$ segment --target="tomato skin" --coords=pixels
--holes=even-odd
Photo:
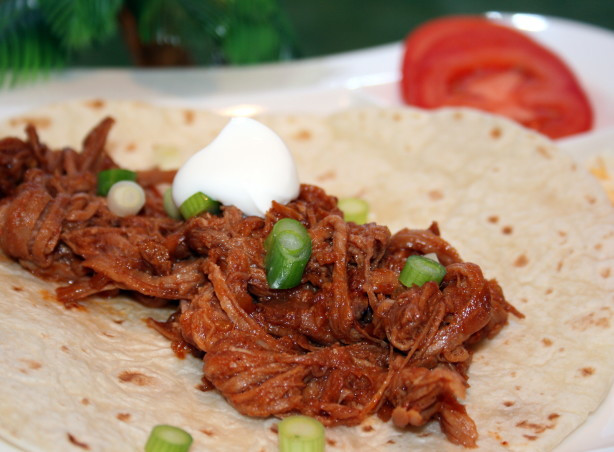
[[[503,115],[554,138],[558,138],[590,130],[593,122],[593,112],[586,95],[571,71],[559,57],[516,30],[497,24],[483,17],[463,16],[453,16],[431,21],[419,27],[406,38],[402,70],[401,91],[405,103],[424,108],[436,108],[444,106],[467,106]]]

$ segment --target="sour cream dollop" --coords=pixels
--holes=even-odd
[[[245,214],[263,217],[274,201],[285,204],[298,196],[300,185],[297,170],[292,156],[282,139],[268,127],[251,118],[237,117],[231,119],[227,125],[211,143],[188,159],[178,171],[172,185],[173,200],[178,207],[189,197],[197,192],[201,192],[224,205],[233,205],[242,210]]]

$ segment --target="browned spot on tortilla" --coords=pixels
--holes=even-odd
[[[71,433],[67,433],[68,438],[71,443],[76,446],[83,449],[88,450],[90,449],[89,445],[76,439]]]
[[[428,195],[431,200],[435,201],[443,199],[444,195],[441,191],[435,189],[428,192]]]
[[[101,333],[103,334],[103,335],[110,338],[114,338],[116,336],[108,332],[105,331]]]
[[[132,152],[136,150],[137,148],[137,144],[133,142],[129,142],[125,147],[125,151],[128,152]]]
[[[563,237],[567,237],[567,232],[565,231],[557,231],[559,235],[559,236]]]
[[[591,367],[585,367],[579,370],[581,371],[582,376],[587,377],[592,375],[595,373],[595,369]]]
[[[105,105],[105,101],[101,99],[95,99],[88,101],[84,104],[88,107],[94,109],[100,109],[104,107]]]
[[[552,294],[553,293],[553,289],[551,288],[547,288],[545,292],[546,295]]]
[[[212,430],[206,429],[200,429],[200,433],[201,432],[206,435],[212,437],[214,436],[214,432]],[[271,430],[275,432],[276,434],[277,432],[277,425],[275,425],[275,426],[271,427]],[[273,428],[273,427],[276,429],[274,431]]]
[[[611,272],[610,268],[606,268],[601,271],[600,274],[603,278],[609,278]]]
[[[307,141],[311,139],[312,137],[312,132],[306,129],[302,129],[298,131],[293,135],[294,139],[298,141]]]
[[[139,386],[146,386],[151,384],[154,382],[154,378],[138,372],[127,371],[123,371],[118,377],[121,382],[131,383],[135,384]]]
[[[61,350],[65,352],[69,352],[69,348],[65,345],[62,345],[60,348]]]
[[[536,149],[539,154],[548,159],[552,158],[551,157],[550,151],[545,147],[543,146],[538,146]]]
[[[602,249],[603,248],[603,244],[601,243],[597,243],[594,247],[594,249],[598,251]]]
[[[594,204],[598,201],[597,200],[594,196],[590,195],[586,195],[585,198],[590,205]]]
[[[493,139],[497,139],[501,137],[502,133],[501,129],[499,127],[495,127],[490,131],[490,135]]]
[[[511,371],[510,375],[513,377],[516,377],[517,373],[516,371]]]
[[[40,362],[32,360],[26,359],[21,359],[19,360],[26,364],[27,364],[30,369],[35,370],[39,369],[43,366],[42,365]]]
[[[549,420],[553,420],[559,418],[560,416],[559,414],[555,413],[551,413],[548,417]]]
[[[328,438],[327,437],[326,442],[329,446],[334,447],[336,446],[336,441]]]
[[[422,438],[431,436],[431,433],[427,432],[423,432],[417,435]]]
[[[513,406],[516,403],[512,401],[504,401],[503,404],[504,406],[509,407]]]
[[[456,111],[458,112],[454,112],[453,117],[453,119],[457,120],[461,120],[463,117],[463,116],[462,112]]]
[[[499,443],[503,446],[507,446],[510,444],[506,441],[502,441]]]
[[[546,346],[548,347],[552,345],[553,343],[551,339],[547,338],[542,338],[542,343]]]
[[[32,125],[38,129],[42,129],[47,128],[51,125],[51,118],[47,117],[19,117],[17,118],[12,118],[9,122],[12,127],[24,126],[28,124]]]
[[[562,347],[558,349],[559,352],[563,352],[566,350],[564,349],[566,348]]]
[[[518,256],[514,262],[514,266],[519,267],[523,267],[527,265],[528,263],[528,258],[523,254],[519,256]]]
[[[573,319],[567,322],[573,330],[585,331],[590,328],[597,327],[606,329],[610,327],[610,319],[612,316],[612,311],[608,306],[600,308],[600,312],[591,312],[581,317]]]
[[[362,427],[362,430],[365,432],[370,432],[374,430],[374,429],[372,425],[366,425]]]
[[[20,292],[24,290],[23,288],[17,286],[13,286],[12,289],[13,291]]]
[[[499,217],[495,215],[491,215],[493,216],[489,216],[487,219],[489,222],[494,224],[498,222],[499,221]]]
[[[329,180],[335,179],[337,176],[336,170],[330,170],[320,174],[316,178],[319,182],[323,182]]]
[[[521,386],[517,386],[519,385],[515,386],[516,391],[517,390],[520,390],[521,388]]]
[[[542,433],[547,429],[552,427],[550,426],[529,422],[525,420],[524,421],[518,422],[515,427],[531,430],[536,434],[538,434]]]
[[[536,440],[538,438],[537,436],[524,434],[523,436],[528,439],[532,441]]]
[[[275,424],[270,427],[270,431],[276,434],[277,434],[279,430],[278,428],[278,424]]]
[[[127,422],[130,420],[131,416],[129,413],[118,413],[116,416],[118,420],[125,422]]]
[[[513,232],[513,227],[508,225],[506,226],[504,226],[501,231],[502,231],[503,234],[508,235],[512,234]]]
[[[556,271],[559,272],[560,272],[562,268],[564,263],[563,260],[560,260],[557,264]]]
[[[394,112],[392,116],[392,120],[396,122],[397,122],[401,121],[402,117],[400,113],[398,112]]]
[[[81,401],[82,404],[87,406],[88,405],[90,404],[90,400],[87,398],[82,398]]]
[[[117,324],[121,324],[120,325],[124,323],[124,320],[122,319],[114,319],[113,322]]]
[[[184,122],[189,125],[190,124],[192,124],[195,118],[195,113],[194,111],[189,109],[184,109],[183,112]]]
[[[387,444],[395,444],[397,443],[393,440],[391,439],[387,441]]]

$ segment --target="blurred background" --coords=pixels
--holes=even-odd
[[[30,80],[55,68],[72,67],[126,67],[244,65],[313,57],[354,50],[401,40],[417,25],[429,19],[448,14],[477,14],[492,11],[536,13],[572,19],[614,30],[614,0],[516,0],[512,1],[482,0],[143,0],[0,0],[0,82],[12,83]]]

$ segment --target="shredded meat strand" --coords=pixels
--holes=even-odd
[[[27,139],[7,138],[0,141],[0,248],[37,276],[65,283],[57,289],[57,297],[69,307],[93,295],[126,292],[147,306],[180,303],[166,323],[150,320],[149,324],[172,342],[174,351],[192,351],[203,357],[204,388],[214,387],[241,413],[255,417],[284,416],[298,412],[317,418],[327,426],[359,424],[372,413],[391,420],[398,428],[419,427],[436,419],[450,442],[474,448],[478,430],[459,400],[464,398],[474,344],[496,335],[507,322],[509,313],[523,316],[507,302],[497,281],[485,279],[479,266],[462,261],[456,250],[441,237],[436,222],[426,229],[404,229],[393,235],[386,227],[374,224],[359,225],[345,222],[334,198],[316,186],[302,185],[298,198],[284,206],[275,202],[264,218],[246,217],[236,207],[226,206],[218,217],[207,213],[184,222],[166,217],[158,185],[171,182],[175,172],[153,170],[139,173],[138,179],[147,192],[147,204],[139,215],[120,218],[110,212],[104,198],[96,196],[96,176],[99,171],[117,166],[105,151],[105,142],[114,120],[106,118],[85,137],[80,153],[70,148],[53,151],[40,142],[34,126],[26,127]],[[291,290],[271,290],[266,283],[264,240],[280,218],[292,218],[301,222],[311,235],[313,252],[300,284]],[[397,277],[409,255],[435,253],[447,272],[443,282],[408,288],[400,284]]]

